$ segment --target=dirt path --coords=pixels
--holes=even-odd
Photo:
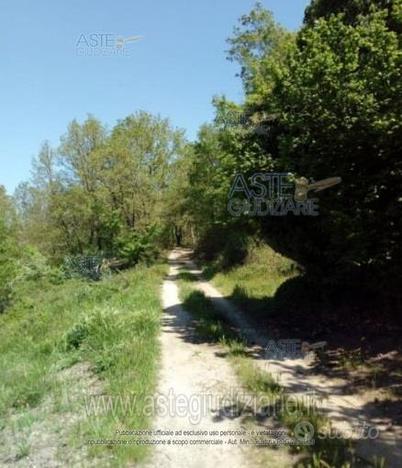
[[[217,346],[199,342],[193,328],[192,317],[182,308],[178,295],[178,288],[175,281],[181,265],[182,251],[173,251],[169,258],[171,265],[169,275],[164,282],[162,295],[164,311],[161,338],[162,358],[158,394],[157,414],[154,424],[154,430],[171,431],[183,431],[183,436],[175,436],[175,440],[184,439],[189,443],[185,445],[171,445],[155,446],[152,457],[145,466],[152,466],[196,468],[206,468],[220,466],[245,468],[250,467],[263,466],[253,448],[240,445],[231,445],[227,443],[228,437],[223,437],[224,445],[198,444],[192,446],[194,440],[222,440],[221,431],[242,431],[241,423],[236,417],[232,417],[224,406],[224,398],[238,388],[236,378],[230,365],[222,355],[222,350]],[[218,431],[218,436],[195,435],[198,431]],[[271,466],[289,466],[281,461],[282,454],[277,453],[275,463]],[[194,435],[184,437],[184,431],[194,431]],[[166,412],[167,399],[174,402]]]
[[[316,394],[318,408],[328,416],[333,428],[357,441],[357,453],[365,459],[370,459],[374,456],[385,457],[388,462],[387,466],[391,468],[402,466],[402,429],[391,425],[389,420],[379,413],[372,403],[378,396],[370,392],[359,394],[348,389],[348,382],[340,378],[329,378],[314,372],[312,356],[301,359],[290,359],[274,360],[265,358],[263,350],[267,345],[269,337],[259,333],[236,306],[224,298],[221,293],[208,282],[202,278],[201,271],[189,258],[189,251],[183,251],[181,256],[188,271],[198,277],[197,287],[213,302],[215,308],[219,310],[224,317],[230,320],[237,329],[253,346],[253,355],[257,356],[255,364],[264,370],[270,372],[289,393],[301,397],[307,394]],[[371,429],[371,434],[375,433],[379,435],[374,439],[359,437],[364,429]]]

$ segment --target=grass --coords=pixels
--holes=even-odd
[[[25,441],[21,441],[23,442],[18,443],[17,450],[17,460],[19,460],[28,456],[30,452],[30,448],[29,444]]]
[[[240,382],[247,390],[259,397],[265,397],[263,401],[275,409],[275,417],[293,433],[300,420],[310,422],[314,428],[314,434],[330,434],[326,436],[316,437],[314,446],[304,445],[292,448],[303,453],[299,466],[311,468],[348,468],[356,466],[368,466],[383,467],[383,459],[368,461],[360,459],[355,453],[353,443],[343,439],[332,437],[329,421],[312,406],[308,405],[286,393],[270,373],[257,368],[248,356],[246,343],[236,335],[228,323],[221,319],[211,300],[200,291],[196,290],[194,284],[194,278],[190,278],[188,274],[181,274],[180,279],[180,296],[186,309],[195,317],[197,322],[196,329],[204,338],[221,344],[226,349],[227,354],[233,365]],[[295,274],[294,269],[287,261],[278,260],[275,266],[263,267],[267,270],[280,268],[272,278],[266,277],[264,283],[254,279],[259,277],[255,272],[253,264],[245,265],[225,273],[214,273],[214,282],[217,287],[221,286],[225,294],[232,295],[239,283],[245,284],[248,291],[257,291],[262,297],[269,291],[273,292],[283,281]],[[212,273],[209,269],[207,276]]]
[[[211,300],[205,296],[203,292],[194,289],[194,286],[190,283],[182,280],[180,283],[180,295],[184,305],[185,309],[194,315],[197,321],[196,326],[196,330],[202,337],[207,338],[222,345],[226,350],[229,357],[235,369],[241,383],[246,389],[256,394],[262,394],[270,398],[271,404],[275,404],[283,393],[282,389],[278,383],[270,373],[262,371],[260,368],[256,367],[248,356],[246,343],[230,328],[230,324],[220,318]],[[281,414],[282,419],[290,423],[290,418],[286,419],[287,414]]]
[[[4,430],[12,426],[22,433],[24,428],[33,425],[38,417],[43,422],[49,419],[50,414],[63,414],[73,409],[86,414],[72,429],[68,444],[80,447],[88,439],[99,437],[113,439],[117,427],[144,429],[150,425],[150,417],[145,414],[146,395],[152,394],[155,387],[159,353],[157,337],[159,330],[161,308],[159,300],[159,286],[166,269],[165,263],[149,267],[139,267],[98,282],[70,279],[57,286],[46,280],[24,282],[19,287],[13,307],[0,316],[0,419]],[[82,397],[72,396],[71,382],[59,377],[63,371],[78,362],[89,363],[92,372],[101,386],[103,393],[114,400],[135,395],[135,411],[127,411],[126,407],[117,404],[103,412],[95,414],[87,411]],[[123,447],[98,445],[89,449],[92,456],[101,457],[105,451],[116,466],[128,461],[137,461],[145,455],[143,446],[129,445]],[[21,441],[17,456],[26,456],[28,441]],[[14,421],[17,416],[19,427],[15,427]],[[49,426],[49,431],[56,430]]]
[[[295,262],[283,256],[266,246],[260,247],[253,246],[249,252],[244,264],[225,270],[221,268],[222,259],[218,259],[214,262],[204,266],[204,275],[212,280],[215,286],[226,296],[231,296],[236,300],[236,294],[251,297],[255,299],[273,296],[280,285],[290,278],[297,276],[299,272],[298,268]]]
[[[365,362],[364,356],[363,356],[361,348],[357,348],[359,349],[348,351],[344,351],[341,355],[339,359],[339,362],[340,366],[349,370],[354,369],[356,369],[362,366]]]
[[[208,279],[227,297],[246,312],[252,319],[260,323],[262,327],[267,327],[267,321],[286,312],[292,320],[300,314],[299,309],[310,305],[311,300],[306,294],[306,288],[300,267],[293,261],[276,252],[267,245],[250,244],[247,255],[241,264],[232,265],[229,269],[226,265],[227,261],[219,256],[214,262],[203,263],[203,274]]]

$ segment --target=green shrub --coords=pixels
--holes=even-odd
[[[18,272],[18,265],[16,260],[18,251],[15,241],[12,238],[4,222],[0,218],[0,313],[4,311],[4,310],[11,300],[12,296],[14,283]]]
[[[82,343],[89,334],[89,329],[87,323],[79,323],[74,325],[67,333],[64,340],[65,342],[65,347],[67,351],[79,348]]]
[[[50,265],[47,258],[39,252],[36,248],[30,246],[24,248],[22,255],[18,262],[18,275],[17,279],[21,282],[26,281],[36,281],[45,278],[49,280],[53,284],[60,284],[65,278],[61,269]]]
[[[118,256],[126,260],[129,265],[135,265],[142,262],[149,264],[158,257],[158,250],[155,244],[155,240],[159,233],[158,229],[154,226],[144,232],[133,231],[120,237],[117,242],[117,252]]]

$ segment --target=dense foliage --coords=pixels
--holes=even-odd
[[[181,131],[173,130],[166,120],[141,112],[120,121],[109,134],[102,124],[90,115],[84,123],[72,122],[58,149],[52,149],[45,142],[34,165],[32,182],[20,185],[15,196],[19,214],[23,222],[21,234],[24,241],[32,242],[55,261],[61,262],[65,255],[99,255],[123,257],[135,264],[147,249],[150,239],[155,237],[158,230],[158,221],[161,217],[163,197],[171,177],[171,166],[182,150],[184,143]]]
[[[228,59],[239,63],[245,96],[243,104],[232,103],[223,96],[213,98],[216,114],[215,121],[201,126],[196,143],[186,143],[182,131],[172,128],[167,120],[141,112],[123,119],[110,131],[91,115],[84,123],[71,122],[57,149],[44,143],[34,163],[32,179],[18,187],[14,197],[18,221],[10,222],[10,201],[3,193],[0,226],[0,256],[2,280],[2,305],[8,299],[16,265],[12,251],[16,244],[33,247],[57,266],[65,263],[66,257],[80,259],[94,255],[97,277],[103,257],[121,259],[131,264],[154,259],[159,247],[182,241],[197,247],[199,252],[210,257],[220,252],[226,259],[225,264],[242,260],[247,250],[247,238],[258,237],[299,263],[311,279],[337,285],[352,281],[366,288],[385,291],[387,296],[395,294],[402,271],[401,206],[402,165],[400,155],[402,140],[402,95],[401,0],[314,0],[306,10],[304,24],[298,33],[290,33],[275,22],[271,13],[259,4],[242,18],[229,41]],[[227,210],[228,194],[235,175],[239,173],[249,176],[258,172],[285,172],[315,180],[341,176],[342,184],[319,194],[319,216],[234,217]]]
[[[248,114],[249,126],[216,125],[202,130],[196,148],[197,156],[192,169],[189,197],[196,202],[189,204],[199,226],[203,213],[208,213],[200,231],[206,247],[224,243],[221,238],[214,242],[214,232],[235,232],[239,239],[241,233],[259,233],[273,246],[298,261],[313,278],[333,283],[356,281],[390,292],[396,291],[401,273],[401,245],[402,167],[400,151],[402,141],[401,114],[402,81],[401,76],[402,55],[400,29],[401,1],[374,2],[364,1],[335,2],[317,1],[306,12],[306,23],[296,36],[288,34],[275,24],[271,15],[259,5],[241,20],[241,26],[230,40],[229,58],[239,60],[245,91],[245,103],[240,109]],[[319,195],[320,217],[300,217],[294,216],[232,219],[225,210],[228,189],[235,173],[251,174],[265,171],[288,172],[316,180],[337,176],[342,178],[342,184]],[[216,98],[217,116],[237,107],[223,98]],[[249,131],[265,123],[266,132]],[[209,165],[203,165],[202,160],[209,160]]]

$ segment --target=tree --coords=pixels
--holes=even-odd
[[[263,135],[238,130],[221,128],[215,138],[220,143],[213,150],[219,166],[213,171],[224,175],[225,182],[232,169],[247,174],[263,171],[289,172],[317,180],[333,176],[343,177],[342,186],[320,193],[320,216],[314,219],[300,217],[264,218],[258,221],[264,236],[278,249],[297,260],[316,278],[326,278],[329,282],[370,277],[371,284],[389,291],[397,287],[391,278],[400,277],[402,229],[399,215],[402,197],[400,191],[402,176],[399,150],[402,142],[400,97],[402,93],[401,66],[402,55],[400,37],[396,24],[400,10],[400,2],[362,2],[322,2],[314,2],[310,11],[310,19],[294,40],[276,27],[271,15],[259,6],[242,19],[242,25],[231,39],[231,58],[239,61],[246,94],[243,109],[254,117],[263,114],[273,117],[269,123],[270,131]],[[210,209],[211,181],[215,183],[217,176],[208,174],[208,168],[201,167],[197,175],[207,173],[199,180],[193,178],[190,182],[192,192],[199,190],[199,196]],[[202,136],[196,148],[204,155],[210,152],[205,145],[206,139]],[[225,112],[232,104],[221,99],[217,102],[218,112]]]
[[[235,27],[233,35],[228,40],[230,47],[228,54],[229,60],[238,62],[241,68],[240,75],[242,79],[248,103],[258,103],[272,91],[272,87],[287,57],[287,51],[294,45],[294,35],[276,23],[271,12],[263,8],[262,3],[257,3],[250,13],[240,18],[240,26]]]
[[[93,254],[118,255],[123,251],[127,253],[127,245],[133,246],[133,251],[138,252],[137,245],[145,245],[157,230],[154,225],[159,224],[164,207],[164,197],[169,182],[173,177],[174,161],[180,158],[185,146],[183,131],[173,129],[168,121],[140,111],[119,122],[111,132],[107,132],[101,122],[90,116],[82,123],[74,121],[69,125],[67,133],[62,137],[60,147],[54,151],[47,142],[42,145],[38,156],[33,162],[33,171],[30,183],[20,185],[16,193],[17,206],[23,223],[23,237],[26,243],[33,243],[44,253],[50,254],[54,261],[60,262],[66,254],[81,255]],[[136,255],[128,255],[133,259]]]
[[[376,11],[385,11],[386,22],[389,29],[401,34],[402,30],[402,0],[313,0],[310,5],[306,8],[304,22],[308,26],[313,26],[315,21],[321,18],[328,19],[331,15],[335,15],[340,13],[344,14],[344,21],[348,24],[356,26],[359,20],[358,17],[362,15],[367,15]]]
[[[18,250],[15,235],[15,217],[12,202],[7,195],[3,186],[0,186],[0,313],[4,311],[11,298],[13,290],[13,284],[18,271],[17,266]]]
[[[361,267],[385,273],[396,267],[400,261],[401,227],[399,215],[400,203],[401,163],[399,153],[402,134],[399,100],[402,90],[401,74],[402,54],[397,35],[387,27],[386,12],[376,12],[360,18],[355,26],[344,23],[342,16],[333,16],[326,20],[321,19],[312,27],[301,32],[298,39],[299,47],[294,54],[287,74],[275,90],[282,110],[280,121],[286,131],[279,139],[281,152],[280,156],[286,169],[318,180],[329,176],[342,176],[343,182],[340,191],[329,192],[322,197],[320,219],[304,230],[304,242],[311,261],[326,268],[336,262],[338,273],[344,268]],[[312,259],[311,251],[317,252]]]

